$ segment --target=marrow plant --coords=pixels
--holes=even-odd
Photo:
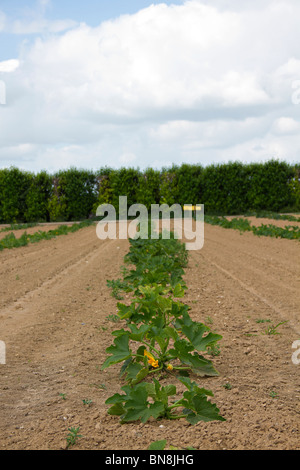
[[[223,337],[210,331],[209,327],[190,318],[188,306],[179,300],[184,296],[187,287],[182,277],[188,260],[185,245],[174,238],[171,232],[169,240],[160,236],[157,240],[140,238],[130,239],[130,251],[124,256],[124,262],[131,267],[123,269],[123,280],[116,283],[108,281],[110,287],[133,293],[130,305],[118,302],[117,316],[124,322],[124,327],[111,333],[115,338],[112,345],[106,349],[108,356],[102,366],[102,370],[117,364],[121,365],[120,374],[127,383],[122,388],[123,394],[115,394],[106,401],[110,407],[107,413],[120,416],[121,423],[140,419],[144,423],[151,417],[156,418],[178,419],[185,417],[192,425],[199,421],[224,420],[216,406],[207,399],[213,396],[212,392],[199,387],[188,378],[190,374],[197,376],[216,376],[218,373],[211,361],[203,355]],[[182,398],[170,404],[169,400],[177,394],[175,385],[160,386],[159,378],[167,374],[178,377],[179,381],[187,388]]]

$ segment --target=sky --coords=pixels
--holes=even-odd
[[[72,167],[94,170],[104,167],[162,168],[185,163],[207,165],[237,161],[246,163],[267,161],[273,159],[294,163],[300,163],[300,0],[185,0],[164,1],[130,0],[0,0],[0,168],[17,167],[34,173],[45,170],[51,173]]]

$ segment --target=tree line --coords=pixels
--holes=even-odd
[[[224,215],[233,215],[244,214],[250,211],[295,212],[300,211],[300,164],[293,165],[281,161],[271,160],[264,163],[253,163],[247,164],[236,162],[209,165],[205,167],[199,164],[183,164],[157,170],[152,168],[141,170],[137,168],[123,168],[117,169],[106,167],[95,170],[78,169],[73,167],[50,174],[45,171],[35,173],[22,170],[15,167],[0,169],[0,223],[63,221],[84,220],[95,216],[98,205],[110,202],[118,212],[119,196],[127,196],[128,206],[137,203],[144,204],[149,211],[151,204],[205,204],[205,214]]]

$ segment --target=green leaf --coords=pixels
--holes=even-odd
[[[191,406],[191,409],[185,410],[187,415],[186,418],[189,423],[194,425],[200,421],[208,422],[217,420],[220,421],[225,421],[225,418],[219,414],[219,410],[216,405],[207,400],[206,396],[198,394],[194,396],[190,402]]]
[[[132,381],[132,383],[133,385],[138,383],[144,379],[149,373],[149,369],[145,367],[141,369],[136,376]]]
[[[116,403],[108,409],[108,414],[114,416],[122,416],[125,412],[125,410],[122,404],[120,403]]]
[[[194,381],[192,382],[189,377],[179,377],[179,379],[187,388],[190,392],[194,393],[201,394],[213,397],[213,395],[212,391],[202,388],[198,387],[198,386]]]
[[[170,326],[169,326],[165,328],[164,327],[165,334],[171,338],[175,341],[179,338],[179,337],[178,333],[176,329]]]
[[[131,389],[130,394],[126,397],[126,401],[124,407],[126,411],[125,415],[122,418],[122,422],[126,422],[133,421],[140,419],[144,423],[151,417],[156,419],[164,413],[164,407],[163,403],[157,402],[149,403],[147,399],[148,397],[148,393],[147,384],[142,383],[135,386],[135,388]]]
[[[174,342],[174,349],[167,351],[176,358],[177,357],[183,364],[188,366],[192,369],[195,374],[202,376],[217,376],[218,374],[211,361],[201,356],[197,353],[191,354],[190,352],[194,349],[192,345],[185,340],[181,339]]]
[[[131,331],[129,338],[134,341],[142,341],[149,330],[150,330],[151,326],[146,324],[141,325],[141,327],[139,328],[134,324],[130,324],[129,327]]]
[[[182,288],[181,284],[177,283],[179,284],[176,284],[173,290],[173,294],[175,298],[177,298],[184,297],[185,293],[184,289]]]
[[[167,442],[166,440],[161,440],[153,442],[149,445],[148,450],[164,450]]]
[[[176,386],[171,384],[170,384],[163,387],[167,396],[171,396],[176,394]]]
[[[132,304],[129,306],[126,305],[121,303],[117,303],[118,311],[117,313],[120,319],[127,319],[131,317],[135,312],[135,306],[136,305]]]
[[[143,424],[151,417],[157,419],[164,414],[165,409],[163,404],[159,402],[156,402],[149,405],[142,405],[135,407],[131,407],[123,417],[121,422],[126,422],[135,421],[140,419]]]
[[[205,336],[202,335],[210,329],[201,323],[192,322],[194,323],[189,326],[185,326],[182,328],[182,332],[190,341],[194,347],[198,351],[206,351],[207,347],[222,339],[222,336],[210,332]]]
[[[131,355],[131,351],[129,348],[129,333],[127,333],[117,337],[114,341],[114,345],[112,345],[106,349],[106,352],[112,354],[110,357],[108,357],[102,366],[102,370],[114,364],[127,360]]]
[[[107,399],[105,402],[105,404],[115,404],[123,401],[123,400],[125,396],[126,395],[122,395],[118,393],[115,394]]]

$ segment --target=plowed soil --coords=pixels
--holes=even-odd
[[[0,252],[0,339],[6,343],[6,364],[0,365],[0,450],[66,450],[68,429],[80,427],[80,436],[72,449],[125,450],[146,450],[152,441],[166,439],[168,444],[182,449],[190,446],[198,450],[260,450],[267,449],[300,450],[300,365],[292,357],[300,358],[292,345],[300,336],[299,311],[300,250],[298,241],[256,236],[205,224],[205,242],[202,250],[189,252],[189,264],[185,276],[188,289],[183,301],[190,305],[193,319],[204,322],[222,336],[219,354],[211,358],[219,373],[218,377],[197,379],[200,385],[213,391],[213,399],[226,422],[201,422],[193,426],[184,421],[149,421],[145,424],[138,423],[120,424],[119,419],[108,415],[105,400],[123,386],[118,366],[101,371],[101,366],[107,356],[105,349],[113,343],[111,332],[121,325],[112,321],[117,302],[106,284],[106,280],[120,278],[120,270],[129,247],[128,240],[98,240],[94,226],[51,240]],[[280,324],[275,330],[276,334],[267,334],[267,328]],[[178,384],[174,377],[171,383]]]

